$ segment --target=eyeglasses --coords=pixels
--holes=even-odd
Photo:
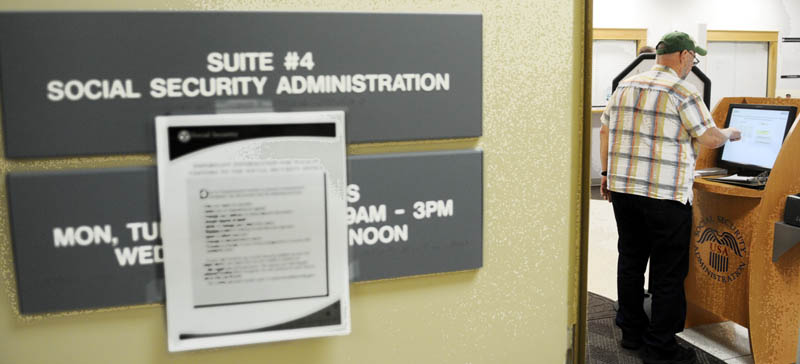
[[[694,52],[689,52],[689,53],[693,58],[693,66],[695,66],[699,64],[700,62],[700,60],[699,60]]]

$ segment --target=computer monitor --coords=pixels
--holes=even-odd
[[[619,83],[626,78],[648,71],[655,65],[656,54],[652,53],[645,53],[638,56],[621,72],[612,80],[612,92],[615,91]],[[708,108],[711,109],[713,105],[710,105],[711,95],[711,80],[697,66],[693,66],[690,73],[687,75],[686,79],[690,84],[694,85],[700,94],[703,95],[702,98]]]
[[[719,165],[739,174],[752,175],[771,170],[782,146],[784,139],[796,117],[797,108],[793,106],[740,104],[730,104],[725,127],[733,127],[741,131],[742,135],[741,140],[733,142],[729,141],[722,147]]]

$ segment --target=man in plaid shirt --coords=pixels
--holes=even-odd
[[[720,147],[729,140],[734,141],[741,138],[740,132],[734,128],[718,129],[695,87],[685,80],[696,62],[696,55],[706,55],[706,51],[700,47],[685,33],[673,32],[664,36],[656,47],[656,63],[651,70],[622,81],[612,96],[601,118],[601,195],[613,204],[619,234],[618,287],[619,308],[615,322],[623,332],[621,347],[637,350],[643,347],[642,358],[645,364],[672,363],[694,363],[696,359],[694,351],[680,347],[675,340],[675,333],[683,330],[686,313],[684,280],[688,272],[690,235],[692,220],[692,188],[698,144],[712,148]],[[643,308],[644,273],[649,258],[651,271],[652,319],[648,320]]]

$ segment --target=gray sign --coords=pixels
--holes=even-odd
[[[163,255],[158,230],[159,218],[155,166],[105,169],[23,173],[8,174],[8,188],[12,239],[21,313],[26,314],[138,304],[163,301]],[[360,281],[480,268],[482,264],[482,151],[465,151],[353,156],[348,158],[349,181],[348,206],[351,281]]]
[[[389,14],[214,12],[168,13],[130,12],[38,13],[0,13],[0,72],[6,154],[7,158],[154,152],[153,117],[159,115],[228,112],[232,110],[288,111],[330,108],[346,109],[348,143],[480,136],[482,115],[482,35],[480,15],[444,14]]]
[[[153,167],[128,168],[9,174],[7,180],[13,249],[21,314],[25,314],[139,304],[163,301],[163,255],[158,230],[158,207],[156,173]]]
[[[349,158],[349,205],[348,210],[351,280],[360,281],[472,269],[482,267],[482,152],[475,150],[452,152],[436,152],[382,155],[353,156]]]

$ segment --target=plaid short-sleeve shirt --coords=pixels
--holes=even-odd
[[[608,188],[612,191],[637,195],[658,199],[676,200],[682,203],[691,202],[695,163],[698,153],[696,138],[715,125],[712,117],[695,87],[686,81],[679,78],[676,72],[667,66],[656,65],[650,70],[622,81],[612,96],[601,117],[601,122],[609,128],[608,163]]]

